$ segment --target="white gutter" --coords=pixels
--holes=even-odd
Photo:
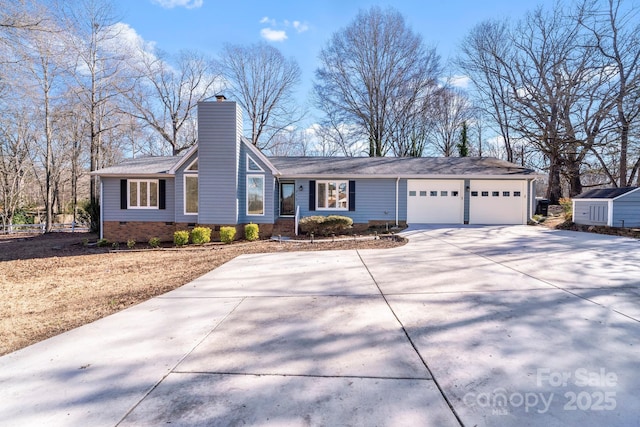
[[[395,209],[395,226],[397,227],[399,224],[399,183],[400,177],[397,177],[396,180]]]
[[[278,176],[282,179],[375,179],[385,178],[388,179],[422,179],[445,180],[463,179],[482,180],[530,180],[536,178],[529,175],[462,175],[426,174],[389,175],[385,174],[330,174],[326,173],[310,174],[289,174],[283,173]]]

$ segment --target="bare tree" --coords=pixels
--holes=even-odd
[[[47,17],[41,13],[40,9],[39,2],[34,0],[0,0],[0,28],[8,29],[31,30],[43,29],[42,25]]]
[[[82,117],[87,126],[89,141],[89,170],[94,171],[104,166],[101,156],[104,149],[103,133],[113,126],[117,126],[117,99],[121,94],[121,81],[125,56],[116,52],[115,46],[120,35],[117,25],[117,16],[111,4],[105,0],[77,0],[66,3],[63,9],[66,43],[69,49],[71,69],[68,71],[74,80],[73,91],[76,95],[82,109]],[[90,175],[90,206],[92,221],[92,229],[97,229],[99,222],[99,190],[97,176]]]
[[[128,92],[127,96],[134,110],[129,113],[155,130],[169,147],[173,155],[179,154],[196,143],[196,120],[195,113],[198,102],[212,97],[219,88],[219,75],[215,72],[212,61],[203,54],[192,51],[182,51],[175,59],[164,53],[155,54],[142,51],[133,66],[138,74],[137,90]]]
[[[436,106],[433,112],[433,126],[431,130],[432,139],[434,147],[439,154],[446,157],[454,156],[457,152],[457,148],[459,133],[463,124],[472,119],[474,111],[471,104],[466,95],[462,90],[454,88],[444,88],[438,92]]]
[[[607,0],[605,8],[601,6],[601,2],[587,0],[582,3],[580,13],[581,23],[593,36],[594,45],[601,56],[603,61],[602,67],[614,76],[615,89],[608,94],[612,99],[615,106],[615,133],[618,140],[617,179],[606,162],[599,156],[602,165],[614,185],[625,186],[631,185],[640,165],[640,158],[636,157],[629,165],[630,133],[640,114],[640,104],[638,100],[640,80],[640,24],[637,20],[639,12],[634,8],[627,9],[621,0]],[[631,166],[631,174],[629,174],[629,166]]]
[[[319,56],[321,66],[316,71],[315,95],[317,100],[323,100],[318,105],[326,114],[334,116],[333,121],[357,125],[368,138],[369,146],[369,156],[384,156],[391,148],[393,131],[403,127],[397,122],[415,110],[417,105],[424,102],[422,98],[430,94],[440,72],[439,59],[434,49],[425,48],[422,38],[407,26],[402,15],[393,9],[382,10],[378,7],[373,7],[366,11],[361,11],[347,27],[335,33]]]
[[[480,95],[477,105],[482,107],[486,115],[492,119],[503,142],[507,161],[513,162],[514,158],[510,130],[510,125],[513,119],[508,100],[510,96],[510,86],[500,77],[508,74],[510,66],[508,60],[513,54],[512,50],[513,46],[510,41],[511,36],[507,21],[485,21],[474,27],[466,37],[461,47],[462,53],[457,62],[473,82]]]
[[[253,144],[262,149],[268,149],[279,132],[283,131],[301,120],[303,116],[295,102],[294,91],[300,82],[301,72],[297,62],[293,59],[288,59],[276,48],[265,43],[259,43],[247,46],[227,44],[223,47],[219,60],[220,68],[229,86],[230,95],[234,97],[249,117],[251,140]]]

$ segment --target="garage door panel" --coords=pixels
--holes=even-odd
[[[469,220],[470,224],[521,224],[526,223],[526,182],[522,181],[492,180],[472,180],[470,183]]]
[[[408,224],[429,223],[447,223],[451,224],[463,222],[463,210],[464,206],[463,197],[463,181],[453,180],[408,180],[407,185],[408,190],[407,217]]]

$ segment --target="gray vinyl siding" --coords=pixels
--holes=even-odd
[[[166,209],[120,209],[120,182],[121,178],[114,178],[102,177],[103,195],[102,205],[103,213],[102,221],[153,221],[174,222],[175,188],[173,177],[166,177]]]
[[[465,224],[469,224],[470,212],[470,180],[465,178],[464,183],[464,188],[463,211],[463,223]]]
[[[622,227],[624,220],[624,227],[640,227],[640,191],[635,191],[624,195],[618,199],[613,201],[613,221],[612,226],[617,227]]]
[[[576,224],[591,225],[607,225],[608,215],[608,204],[607,200],[600,201],[576,200],[575,203],[575,208],[573,214],[573,220]]]
[[[300,206],[300,217],[315,215],[340,215],[352,218],[355,223],[367,223],[371,220],[387,221],[391,224],[395,224],[396,194],[396,179],[355,179],[356,185],[356,211],[340,210],[323,210],[309,211],[309,179],[297,179],[296,184],[296,205]],[[406,191],[407,185],[406,180],[399,180],[399,221],[406,221],[406,212],[407,208],[406,197]],[[319,178],[315,181],[344,181],[348,179]],[[301,185],[303,190],[298,190]]]
[[[238,224],[239,182],[240,138],[242,134],[242,118],[240,109],[234,102],[204,102],[198,104],[199,198],[199,209],[198,222],[202,224]]]
[[[196,149],[192,154],[182,165],[176,172],[175,179],[176,184],[175,187],[175,221],[179,223],[198,223],[198,215],[185,215],[184,212],[185,208],[184,205],[185,201],[184,196],[184,172],[198,156],[198,152]]]

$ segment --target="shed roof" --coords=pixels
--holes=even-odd
[[[574,199],[613,199],[632,191],[639,187],[620,187],[618,188],[611,188],[595,189],[589,190],[579,195],[574,197]]]

